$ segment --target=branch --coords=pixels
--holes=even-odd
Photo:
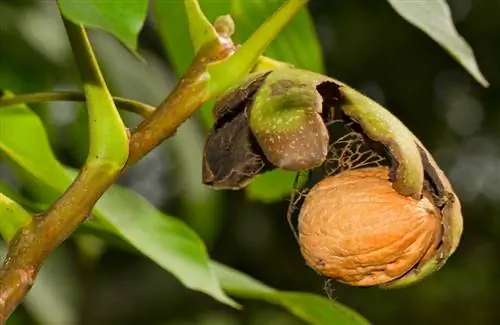
[[[0,108],[18,104],[41,103],[39,102],[58,101],[83,102],[86,100],[85,94],[80,92],[73,92],[69,91],[67,92],[41,92],[17,95],[9,98],[0,98]],[[114,96],[113,95],[113,100],[119,108],[139,115],[145,118],[149,116],[156,108],[144,103],[130,99]]]
[[[65,25],[79,72],[83,81],[86,101],[88,110],[90,143],[87,160],[76,179],[60,198],[46,211],[33,219],[31,223],[21,229],[10,242],[7,254],[0,272],[0,322],[3,324],[31,287],[42,263],[50,253],[76,229],[90,214],[92,208],[107,188],[112,185],[120,173],[128,157],[128,140],[125,128],[111,97],[101,74],[89,41],[84,28],[64,20]]]
[[[166,139],[174,134],[177,128],[197,110],[205,102],[218,96],[238,82],[255,67],[257,63],[262,62],[261,56],[271,42],[307,2],[307,0],[287,0],[274,15],[267,19],[256,32],[251,35],[242,46],[236,49],[230,37],[233,27],[219,28],[220,34],[214,39],[205,35],[210,41],[201,47],[192,65],[173,91],[149,118],[143,121],[131,135],[130,144],[130,155],[127,165],[132,165]],[[189,21],[189,25],[202,25],[206,24],[204,17],[199,17],[202,13],[197,5],[193,6],[194,0],[185,0],[187,10],[193,10],[193,14],[187,14],[194,21]],[[224,18],[218,22],[229,25],[233,23]],[[192,34],[196,47],[199,38]],[[277,60],[272,64],[280,64]]]
[[[86,219],[94,205],[101,196],[116,180],[125,169],[138,161],[164,140],[173,135],[179,126],[207,101],[219,95],[232,85],[237,83],[255,66],[266,47],[286,24],[306,2],[306,0],[289,0],[237,51],[227,33],[222,33],[202,46],[187,72],[164,102],[133,131],[128,144],[123,142],[125,129],[114,107],[113,100],[106,87],[83,27],[64,21],[69,36],[77,65],[84,84],[85,95],[89,112],[90,140],[89,156],[75,181],[55,203],[41,215],[34,218],[33,222],[19,231],[10,243],[8,253],[0,273],[0,323],[3,324],[30,288],[42,263],[49,253],[63,241]],[[192,6],[194,0],[185,0],[186,8],[197,8]]]

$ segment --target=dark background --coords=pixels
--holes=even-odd
[[[499,324],[500,316],[497,299],[500,288],[500,208],[500,2],[495,0],[449,0],[457,28],[473,48],[480,67],[491,86],[485,89],[472,79],[448,54],[427,36],[403,20],[385,1],[355,0],[347,1],[315,0],[309,5],[323,47],[328,74],[359,89],[389,108],[423,141],[449,176],[462,202],[465,230],[459,249],[440,272],[410,288],[388,291],[375,288],[354,288],[332,283],[327,290],[331,297],[355,309],[375,324]],[[168,274],[147,259],[107,246],[89,236],[77,236],[57,251],[44,288],[36,288],[40,294],[16,313],[11,324],[121,324],[231,325],[236,324],[303,324],[282,309],[262,302],[244,301],[245,309],[240,312],[216,303],[207,296],[187,290]],[[187,204],[191,191],[200,191],[198,172],[203,135],[195,120],[183,127],[181,134],[193,133],[187,154],[179,149],[180,141],[161,146],[119,182],[138,191],[166,212],[179,216],[199,230],[206,240],[212,257],[279,289],[312,292],[326,295],[324,280],[306,267],[285,219],[287,202],[268,204],[248,201],[243,192],[218,193],[216,209],[202,212],[203,220],[197,219]],[[4,1],[0,2],[0,88],[9,88],[17,93],[73,87],[76,77],[62,28],[52,1]],[[102,33],[92,33],[101,62],[114,92],[156,105],[173,85],[174,79],[153,27],[148,22],[141,36],[141,47],[149,65],[141,65],[116,42]],[[46,123],[54,149],[61,160],[70,166],[79,166],[85,157],[85,131],[83,110],[66,108],[71,104],[34,105]],[[13,176],[0,163],[0,176],[7,179]],[[49,313],[50,322],[43,322],[43,312]],[[47,305],[35,303],[41,296]],[[50,305],[51,295],[55,295],[55,305]]]

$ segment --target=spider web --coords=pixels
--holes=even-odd
[[[329,146],[328,154],[325,163],[314,171],[304,171],[297,173],[290,199],[287,214],[287,221],[298,243],[299,238],[295,223],[304,200],[311,188],[319,181],[327,177],[336,175],[342,172],[354,169],[387,165],[389,161],[383,154],[373,149],[370,143],[363,134],[353,130],[349,125],[342,124],[344,134],[334,140]],[[300,179],[304,177],[309,177],[306,186],[300,187]],[[340,125],[340,121],[334,121],[331,126]],[[330,138],[335,138],[332,134]]]
[[[335,139],[329,146],[327,158],[324,164],[315,170],[297,173],[290,199],[287,215],[287,221],[298,244],[299,238],[296,224],[298,221],[298,216],[303,202],[311,188],[318,182],[327,177],[333,176],[345,171],[361,168],[389,165],[390,160],[384,150],[378,150],[374,144],[361,133],[354,130],[350,124],[345,125],[345,121],[334,121],[329,124],[330,130],[330,139]],[[335,290],[332,279],[327,278],[323,288],[329,299],[336,300]],[[300,179],[307,176],[308,181],[305,186],[300,187]],[[339,131],[341,135],[337,137],[334,130],[335,126],[342,126]]]

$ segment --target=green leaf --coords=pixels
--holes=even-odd
[[[237,305],[223,293],[212,269],[209,264],[209,258],[203,243],[196,233],[178,219],[163,214],[156,209],[147,201],[139,195],[118,186],[112,186],[96,204],[96,216],[110,227],[118,235],[142,253],[152,259],[165,269],[170,271],[188,288],[201,291],[211,295],[220,302],[235,306]]]
[[[471,48],[468,44],[459,34],[454,26],[450,10],[445,0],[423,0],[419,1],[407,0],[388,0],[397,13],[410,23],[420,29],[440,45],[447,51],[482,85],[487,87],[489,84],[480,71]]]
[[[311,324],[322,325],[329,325],[333,324],[346,325],[369,325],[369,322],[357,313],[337,302],[314,294],[294,292],[279,291],[264,284],[240,272],[218,263],[214,262],[215,270],[224,289],[232,295],[242,298],[265,300],[272,303],[280,305],[286,308],[295,315]]]
[[[211,42],[217,40],[218,36],[216,31],[212,24],[208,20],[201,10],[201,9],[197,0],[185,0],[184,2],[187,15],[191,41],[191,42],[197,52],[202,46]]]
[[[190,37],[190,33],[186,10],[183,1],[170,1],[152,0],[152,12],[156,23],[156,27],[167,55],[178,77],[182,76],[188,68],[194,57],[195,50]]]
[[[195,55],[195,51],[191,39],[187,13],[183,1],[172,1],[152,0],[152,11],[160,37],[170,62],[172,63],[177,76],[182,76],[189,66]],[[208,0],[200,0],[200,5],[207,18],[213,23],[217,16],[229,13],[229,0],[212,1]],[[210,9],[208,13],[206,9]]]
[[[251,35],[245,40],[240,48],[235,53],[224,60],[212,62],[207,66],[206,70],[209,76],[207,87],[208,93],[213,95],[218,96],[238,82],[247,74],[250,73],[253,68],[272,42],[296,15],[306,4],[308,0],[288,0],[273,13],[269,15]]]
[[[235,297],[262,300],[282,306],[298,317],[311,324],[326,325],[332,324],[359,325],[369,325],[368,321],[349,308],[337,302],[318,295],[296,292],[279,291],[264,284],[238,271],[216,262],[211,262],[212,267],[224,290]],[[162,215],[163,218],[172,219],[173,224],[182,222],[167,216],[163,215],[150,204],[134,192],[116,185],[103,195],[96,208],[101,213],[106,215],[106,220],[115,220],[115,227],[123,223],[124,228],[137,226],[132,220],[139,215],[147,219],[152,215]],[[120,235],[120,230],[108,225],[101,233],[93,233],[118,248],[130,251],[130,242],[109,242],[108,238],[116,234]],[[132,230],[140,233],[147,238],[151,232],[151,227],[163,227],[158,223],[151,223],[144,222],[145,227]],[[180,247],[188,242],[184,238],[191,237],[191,233],[186,233],[182,236],[170,238],[169,241]],[[144,239],[148,241],[162,241],[166,239],[153,237]],[[68,171],[72,176],[76,175],[76,171]],[[86,224],[94,224],[97,220],[91,220]],[[189,251],[190,243],[184,246]],[[126,240],[121,235],[121,241]],[[191,266],[185,265],[188,270]]]
[[[299,11],[299,12],[287,25],[280,33],[265,52],[265,55],[278,60],[291,63],[299,68],[321,73],[324,72],[323,57],[318,37],[316,33],[312,19],[306,7]],[[244,41],[263,23],[265,19],[272,15],[284,2],[283,0],[251,1],[242,0],[231,0],[231,14],[235,21],[236,27],[236,40],[240,42]]]
[[[195,55],[194,45],[192,44],[186,10],[183,1],[172,1],[152,0],[151,4],[152,8],[152,13],[156,23],[156,26],[169,61],[173,66],[175,72],[178,77],[182,76],[186,71],[190,65]],[[211,22],[214,22],[215,18],[228,13],[230,4],[228,0],[213,1],[209,0],[201,0],[199,3],[204,13]],[[212,107],[212,103],[205,103],[202,108],[198,110],[197,115],[207,128],[214,122],[211,111]]]
[[[28,225],[31,221],[32,217],[26,210],[13,200],[0,192],[0,232],[5,241],[9,242],[19,229],[23,227]]]
[[[137,47],[137,39],[145,21],[148,7],[148,0],[135,0],[123,2],[121,1],[97,0],[58,0],[59,7],[63,15],[69,20],[77,24],[82,24],[87,27],[99,29],[103,30],[112,34],[134,53]]]
[[[292,63],[297,67],[318,72],[324,72],[322,52],[312,20],[306,8],[303,8],[287,25],[274,40],[264,53],[275,59]],[[178,76],[182,75],[186,70],[194,56],[194,49],[191,43],[186,12],[182,1],[170,1],[152,0],[153,13],[162,42],[169,58],[173,65]],[[239,0],[221,0],[217,1],[205,0],[200,0],[200,6],[211,23],[219,16],[230,13],[236,23],[236,28],[234,37],[235,41],[242,43],[270,16],[283,4],[284,0],[253,1]]]
[[[275,59],[292,63],[297,67],[322,73],[324,69],[322,53],[312,20],[308,12],[307,8],[303,8],[280,33],[267,49],[265,54]],[[194,50],[190,40],[186,13],[181,1],[169,1],[153,0],[153,12],[161,38],[167,54],[178,76],[182,75],[186,70],[194,56]],[[236,26],[234,39],[240,43],[244,41],[270,16],[283,4],[285,0],[254,1],[240,0],[222,0],[218,1],[200,0],[201,8],[210,21],[214,21],[216,17],[230,13],[234,20]],[[248,195],[253,199],[269,202],[280,200],[287,196],[291,191],[295,174],[282,171],[273,171],[260,176],[247,186]],[[206,105],[200,111],[199,115],[206,126],[210,126],[213,122],[210,106]]]
[[[258,200],[268,203],[274,202],[282,199],[291,193],[297,172],[278,169],[258,176],[248,185],[247,184],[246,193],[249,199]]]
[[[324,325],[336,324],[349,325],[369,325],[368,321],[350,309],[337,302],[318,295],[306,293],[278,291],[240,272],[213,261],[212,267],[224,290],[235,297],[262,300],[282,306],[286,308],[295,315],[311,324]],[[129,222],[123,214],[130,214],[131,219],[139,215],[144,216],[151,214],[161,214],[156,209],[134,192],[114,185],[111,190],[104,195],[102,200],[109,200],[104,208],[98,202],[98,208],[101,212],[106,213],[109,219],[121,220],[125,224]],[[136,231],[141,232],[147,237],[150,233],[148,229],[136,229]],[[125,211],[132,208],[132,212]],[[125,203],[124,207],[119,205]],[[177,238],[173,238],[174,243]]]
[[[72,182],[68,179],[63,168],[56,159],[52,152],[44,127],[40,119],[25,105],[17,105],[13,106],[0,108],[0,151],[17,164],[23,172],[21,176],[28,179],[37,186],[42,185],[47,199],[54,199],[57,194],[65,190]],[[13,95],[7,92],[5,96],[11,97]]]
[[[179,279],[186,287],[203,292],[226,304],[234,305],[233,301],[224,294],[209,264],[209,259],[205,246],[199,237],[188,227],[180,221],[174,218],[165,216],[158,212],[139,196],[128,195],[124,190],[111,188],[98,203],[94,212],[98,220],[115,230],[126,241]],[[53,155],[43,125],[37,116],[24,105],[17,105],[0,109],[0,150],[5,154],[21,169],[29,186],[35,183],[39,190],[35,194],[45,203],[51,202],[71,184],[72,178]],[[41,197],[40,192],[46,193],[49,189],[51,193],[50,197],[45,196]],[[109,214],[111,208],[119,210]]]
[[[307,293],[279,291],[264,284],[238,271],[216,262],[212,262],[211,267],[225,291],[236,297],[248,299],[258,299],[282,306],[298,317],[311,324],[324,325],[334,324],[351,325],[369,325],[368,321],[349,308],[333,300],[329,300],[325,297]],[[140,215],[141,217],[153,215],[161,215],[166,219],[172,219],[173,224],[182,224],[179,220],[163,215],[150,204],[134,192],[115,185],[103,197],[99,202],[97,208],[99,212],[107,215],[107,220],[117,220],[117,223],[130,224],[123,227],[134,227],[133,219]],[[169,240],[177,246],[184,246],[187,251],[191,245],[185,239],[193,235],[188,232],[179,237],[175,236]],[[120,234],[120,230],[113,229],[113,227],[107,227],[103,232],[95,234],[105,239],[116,234]],[[143,229],[133,229],[137,232],[142,232],[142,236],[148,237],[151,232],[150,227],[162,227],[160,223],[155,223]],[[111,242],[115,246],[122,249],[127,249],[131,243]],[[144,240],[160,241],[164,238],[152,238]],[[71,175],[76,175],[76,171],[68,171]],[[187,269],[191,268],[190,264],[184,264]],[[95,220],[91,220],[87,223],[95,223]]]
[[[125,126],[111,96],[101,72],[85,29],[80,25],[76,25],[64,19],[65,26],[79,73],[82,80],[86,101],[86,105],[88,114],[89,136],[89,151],[86,166],[89,167],[93,163],[98,164],[96,169],[91,172],[104,172],[116,174],[121,171],[127,160],[129,151],[128,138]]]
[[[166,144],[174,163],[175,167],[175,181],[181,190],[180,204],[182,208],[182,214],[187,222],[202,238],[209,248],[214,242],[222,227],[221,220],[222,214],[220,214],[222,193],[206,186],[200,181],[202,177],[202,170],[199,165],[203,158],[203,153],[204,135],[200,131],[198,125],[191,120],[187,120],[177,131],[176,136],[170,139]]]
[[[35,319],[37,324],[54,324],[75,325],[79,323],[79,303],[83,293],[82,286],[74,261],[73,251],[63,246],[54,251],[47,259],[44,263],[31,290],[22,303],[31,316]]]

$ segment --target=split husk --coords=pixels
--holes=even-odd
[[[352,285],[379,285],[385,287],[398,287],[413,283],[442,267],[448,258],[457,249],[463,226],[460,203],[447,178],[425,147],[405,125],[385,108],[342,82],[319,74],[292,68],[281,68],[270,71],[252,74],[238,86],[233,88],[219,100],[214,109],[214,115],[217,121],[206,141],[203,168],[203,182],[218,189],[241,189],[258,174],[277,168],[300,171],[316,171],[329,164],[330,153],[351,170],[367,166],[355,162],[360,158],[355,155],[345,158],[349,143],[340,151],[332,152],[332,146],[338,139],[329,133],[329,126],[338,122],[348,127],[369,145],[368,152],[377,156],[386,155],[386,175],[382,178],[384,191],[392,191],[386,202],[379,207],[379,211],[388,210],[394,202],[411,202],[417,207],[423,204],[432,211],[429,225],[434,225],[435,229],[422,228],[422,233],[414,235],[415,242],[427,241],[432,237],[432,245],[421,245],[413,243],[412,249],[422,246],[415,258],[407,261],[405,266],[378,281],[353,281]],[[370,241],[370,234],[360,230],[347,232],[332,228],[340,225],[338,212],[331,210],[320,214],[326,218],[334,221],[315,222],[319,217],[312,216],[307,223],[311,225],[317,222],[318,236],[332,232],[339,231],[351,241],[365,243]],[[333,199],[348,203],[349,197],[356,195],[369,201],[379,197],[377,191],[370,193],[361,181],[362,196],[353,187],[354,192],[336,191],[334,199],[328,193],[312,200],[316,206]],[[371,214],[370,208],[360,214],[360,206],[353,203],[347,205],[342,214],[346,220],[363,214],[362,227],[370,227],[365,223],[371,220],[390,224],[383,216],[377,217]],[[388,256],[380,256],[371,260],[372,267],[403,260],[409,246],[387,251]],[[416,229],[421,218],[392,211],[391,216],[393,225],[398,223],[397,215],[408,221],[407,228],[399,230],[403,237],[413,221]],[[345,248],[345,254],[355,262],[357,254],[351,248]],[[346,168],[337,168],[336,173],[346,172]],[[351,221],[348,225],[353,228],[357,222]],[[333,273],[327,272],[326,276],[338,277]],[[321,267],[313,267],[322,274]],[[329,250],[327,244],[320,249]],[[386,235],[398,236],[389,231]],[[355,161],[346,164],[349,159]],[[314,189],[308,195],[314,195]]]

